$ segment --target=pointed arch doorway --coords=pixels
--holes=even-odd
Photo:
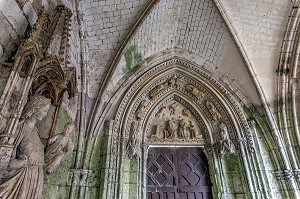
[[[209,175],[208,163],[203,147],[187,146],[151,146],[149,148],[147,162],[147,199],[212,199],[212,187]]]

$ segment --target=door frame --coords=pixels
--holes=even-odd
[[[214,199],[213,190],[213,184],[211,179],[212,177],[209,166],[209,159],[205,149],[205,146],[203,145],[197,145],[179,144],[168,145],[156,144],[152,144],[147,146],[147,152],[143,161],[144,162],[143,167],[144,165],[143,177],[144,181],[144,185],[143,198],[146,199],[147,199],[147,166],[148,152],[149,148],[201,148],[203,151],[206,157],[208,166],[209,174],[211,185],[211,190],[212,196]]]

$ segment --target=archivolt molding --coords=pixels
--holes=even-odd
[[[165,106],[168,102],[178,103],[190,112],[201,129],[205,140],[205,145],[209,148],[220,148],[220,144],[223,138],[222,132],[229,135],[228,139],[233,141],[236,146],[242,146],[241,144],[247,143],[250,151],[253,151],[253,142],[249,126],[241,110],[232,95],[218,82],[211,77],[199,67],[179,59],[173,59],[159,64],[141,75],[137,79],[129,88],[120,105],[115,118],[115,125],[114,132],[125,145],[130,145],[131,153],[139,156],[140,146],[146,146],[154,143],[149,139],[153,133],[149,135],[150,129],[153,129],[152,122],[159,108]],[[189,144],[188,140],[181,142],[177,144]],[[226,130],[220,128],[221,125],[225,126]],[[134,145],[138,144],[137,149]],[[139,139],[139,141],[133,140],[134,139]]]

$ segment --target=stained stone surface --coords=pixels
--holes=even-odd
[[[50,131],[62,132],[65,124],[71,121],[76,122],[76,131],[73,135],[74,149],[62,162],[61,166],[49,176],[44,185],[43,198],[135,198],[139,199],[143,198],[145,183],[142,173],[147,154],[147,146],[162,144],[205,146],[208,158],[215,198],[300,198],[298,185],[300,177],[299,132],[299,95],[298,40],[299,0],[247,0],[243,1],[233,0],[100,0],[2,0],[0,4],[0,93],[2,101],[0,106],[1,112],[0,132],[4,132],[7,123],[14,128],[28,96],[39,90],[25,87],[25,83],[31,84],[31,77],[24,80],[14,68],[18,62],[17,50],[24,39],[28,37],[33,26],[40,17],[39,13],[44,9],[51,16],[57,6],[64,4],[72,13],[66,42],[60,52],[60,34],[55,33],[53,37],[59,43],[52,43],[50,47],[53,54],[66,56],[62,66],[68,68],[74,67],[75,75],[74,88],[68,84],[62,85],[56,82],[60,73],[49,73],[34,82],[53,102],[57,99],[42,89],[42,83],[49,82],[58,90],[68,89],[78,91],[73,98],[66,94],[56,102],[60,108],[56,109],[56,105],[52,105],[47,118],[36,126],[44,131],[39,135],[44,141],[50,138]],[[172,119],[171,112],[160,117],[158,112],[164,107],[168,109],[177,102],[183,107],[173,118],[176,125],[175,135],[183,139],[170,137]],[[0,162],[8,162],[13,148],[1,148],[2,157]],[[171,76],[175,79],[183,75],[185,79],[180,84],[170,81]],[[192,137],[193,127],[198,134]],[[11,144],[14,138],[6,142]]]

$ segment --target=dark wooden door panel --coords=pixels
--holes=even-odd
[[[205,154],[201,148],[177,148],[177,155],[178,159],[177,163],[179,182],[178,189],[179,187],[179,195],[180,199],[184,198],[189,199],[200,199],[213,198],[207,193],[211,192],[211,185],[209,177],[208,164]]]
[[[174,160],[175,160],[175,152],[174,148],[153,148],[153,150],[149,150],[147,164],[147,187],[148,199],[176,199],[178,194],[176,188],[178,178]]]
[[[159,148],[155,147],[149,149],[147,164],[147,199],[212,199],[211,189],[211,185],[209,177],[208,165],[207,160],[202,148],[188,147],[171,148],[163,147]]]

